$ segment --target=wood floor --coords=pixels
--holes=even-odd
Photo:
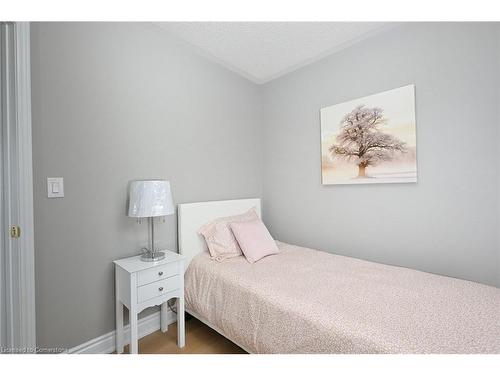
[[[139,340],[139,353],[142,354],[246,354],[246,352],[235,344],[193,317],[186,321],[186,346],[180,350],[177,346],[177,330],[176,323],[170,325],[167,332],[163,333],[161,331],[157,331]],[[128,344],[125,348],[125,352],[128,353]]]

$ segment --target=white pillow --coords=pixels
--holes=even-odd
[[[241,249],[229,225],[233,223],[248,221],[259,219],[255,207],[242,214],[233,216],[218,218],[202,226],[198,231],[199,234],[203,236],[207,244],[208,249],[212,258],[218,261],[222,261],[226,259],[242,255]]]

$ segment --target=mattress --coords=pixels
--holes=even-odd
[[[385,265],[277,242],[281,252],[277,255],[269,256],[251,265],[243,256],[220,262],[212,261],[207,253],[198,254],[191,262],[185,274],[185,296],[187,308],[234,342],[252,353],[500,353],[500,289],[478,283],[436,275],[405,268]]]

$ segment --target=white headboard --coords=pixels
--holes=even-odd
[[[258,197],[254,199],[246,199],[190,203],[178,205],[178,231],[179,253],[183,255],[186,259],[186,267],[188,266],[192,258],[201,252],[206,251],[207,247],[205,241],[202,236],[197,233],[199,228],[206,223],[216,218],[220,217],[237,215],[243,213],[254,206],[260,218],[261,214],[261,201]]]

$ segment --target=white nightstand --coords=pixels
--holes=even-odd
[[[114,261],[115,267],[115,290],[116,312],[116,353],[122,353],[124,344],[123,337],[123,305],[127,306],[129,310],[131,336],[130,353],[138,354],[137,316],[141,311],[150,306],[161,305],[161,329],[164,333],[168,328],[166,319],[168,310],[167,301],[172,298],[177,298],[177,324],[178,346],[182,348],[185,344],[184,311],[184,259],[181,255],[167,250],[164,259],[157,262],[145,262],[140,260],[140,256],[135,256]]]

